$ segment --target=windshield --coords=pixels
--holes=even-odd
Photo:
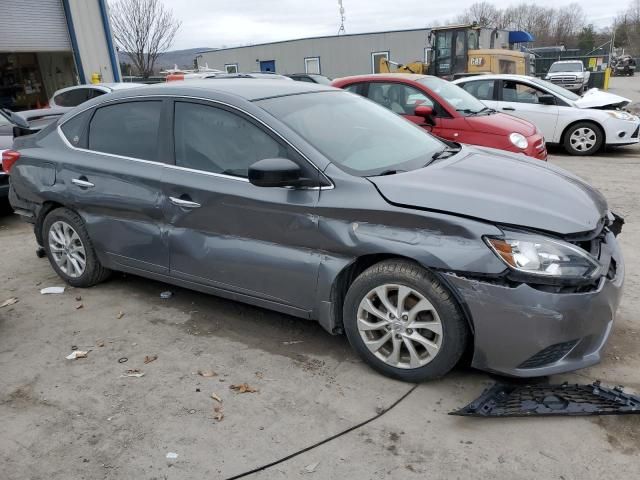
[[[369,176],[421,168],[431,160],[434,154],[443,150],[445,145],[419,127],[387,109],[357,95],[341,91],[327,91],[307,94],[292,95],[262,100],[255,102],[261,107],[295,131],[331,161],[348,172],[360,176]]]
[[[445,80],[435,77],[424,77],[417,81],[422,84],[441,97],[457,111],[465,116],[472,115],[488,109],[485,105],[465,90],[458,86]]]
[[[574,63],[556,63],[552,64],[548,72],[550,73],[559,72],[582,72],[583,66],[581,62],[576,62]]]
[[[566,89],[550,82],[541,79],[536,77],[529,77],[528,80],[532,82],[536,83],[544,87],[554,93],[570,100],[575,101],[581,98],[581,97]]]

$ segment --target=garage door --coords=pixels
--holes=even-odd
[[[9,52],[60,51],[71,50],[65,15],[61,0],[1,0],[0,27],[0,51]]]

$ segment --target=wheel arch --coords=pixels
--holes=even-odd
[[[566,134],[569,129],[575,125],[579,123],[591,123],[599,129],[603,137],[602,147],[606,146],[606,132],[604,128],[600,122],[591,118],[586,118],[584,119],[577,119],[571,122],[565,126],[560,137],[559,142],[560,146],[564,144]]]
[[[453,285],[442,275],[436,270],[425,266],[412,258],[398,254],[388,253],[363,254],[351,262],[343,266],[333,278],[331,285],[329,302],[321,302],[325,307],[319,309],[318,319],[321,325],[331,333],[336,334],[343,334],[343,306],[348,289],[356,278],[368,268],[383,261],[392,260],[406,261],[417,265],[435,275],[451,293],[462,313],[473,337],[475,331],[471,314],[467,304]]]
[[[64,205],[58,202],[52,201],[45,201],[38,210],[34,227],[34,233],[39,246],[44,246],[42,235],[42,231],[44,220],[50,212],[56,209],[61,208],[69,208]]]

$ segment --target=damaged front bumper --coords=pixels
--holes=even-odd
[[[555,293],[523,283],[513,287],[460,276],[448,273],[443,275],[457,291],[471,318],[474,331],[474,352],[472,365],[477,368],[510,376],[521,377],[543,376],[580,369],[600,362],[602,350],[609,336],[622,293],[624,276],[624,264],[617,241],[612,233],[608,233],[601,245],[600,260],[608,274],[600,278],[596,288],[590,291],[573,293]]]

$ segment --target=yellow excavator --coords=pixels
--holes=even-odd
[[[515,74],[523,75],[530,74],[530,54],[509,49],[511,32],[472,25],[458,25],[432,29],[429,34],[428,42],[431,46],[425,49],[425,61],[414,61],[403,65],[380,57],[379,73],[413,73],[434,75],[449,79],[453,79],[464,76],[488,73]]]

